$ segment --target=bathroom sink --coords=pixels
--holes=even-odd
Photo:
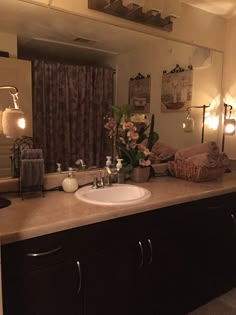
[[[126,184],[113,184],[113,186],[96,189],[91,188],[91,186],[87,186],[80,189],[75,192],[75,196],[80,200],[91,204],[102,205],[107,205],[111,206],[116,205],[126,205],[135,204],[145,200],[150,197],[151,194],[150,191],[142,187]]]

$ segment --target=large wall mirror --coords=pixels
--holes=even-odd
[[[165,111],[161,109],[162,78],[164,69],[168,72],[178,64],[187,69],[189,65],[193,65],[192,100],[191,105],[211,105],[208,109],[206,115],[207,120],[214,122],[205,126],[205,141],[215,140],[220,143],[220,130],[218,126],[222,110],[221,93],[221,87],[223,60],[223,54],[212,50],[153,36],[107,24],[68,13],[20,1],[1,0],[0,7],[1,15],[8,18],[0,20],[1,31],[11,34],[18,34],[18,58],[29,60],[40,58],[71,63],[100,65],[112,67],[116,72],[114,79],[114,104],[119,105],[128,103],[128,94],[129,80],[139,73],[145,76],[150,75],[151,79],[150,100],[150,113],[155,113],[155,128],[159,135],[161,140],[176,148],[184,147],[201,142],[202,122],[202,110],[192,110],[192,115],[195,121],[195,126],[193,132],[183,132],[182,123],[186,115],[186,111],[179,110]],[[5,149],[4,139],[0,138],[0,152]],[[11,174],[1,173],[1,163],[0,166],[0,178]],[[27,21],[27,27],[23,21]]]

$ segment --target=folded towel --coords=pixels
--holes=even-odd
[[[43,179],[45,170],[44,167],[44,159],[25,159],[21,161],[20,176],[21,187],[43,186]]]
[[[216,143],[217,142],[212,141],[211,142],[207,142],[205,143],[192,146],[186,148],[180,149],[175,153],[175,160],[184,160],[192,156],[203,153],[207,153],[208,154],[212,157],[218,157],[219,155],[219,149]]]
[[[229,160],[226,154],[224,153],[220,153],[220,154],[215,156],[205,152],[203,153],[197,154],[186,159],[185,161],[188,163],[190,163],[195,166],[200,167],[217,168],[225,167],[229,165]]]
[[[43,158],[43,154],[42,149],[23,149],[21,152],[21,159],[41,159]]]
[[[151,155],[150,159],[154,159],[154,158],[160,161],[161,162],[167,161],[173,159],[174,156],[177,150],[176,149],[172,147],[167,144],[160,141],[157,141],[153,146],[151,151]]]

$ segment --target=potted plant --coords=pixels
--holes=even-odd
[[[117,106],[113,106],[113,117],[108,117],[104,127],[108,130],[109,137],[112,138],[116,150],[117,156],[123,160],[123,166],[126,172],[131,173],[131,179],[133,174],[141,174],[145,172],[149,178],[151,161],[149,159],[152,147],[159,137],[157,133],[154,130],[154,115],[152,115],[150,124],[144,115],[133,114],[133,106],[126,104],[128,105]],[[140,180],[144,182],[144,179]],[[133,177],[134,181],[135,177]]]

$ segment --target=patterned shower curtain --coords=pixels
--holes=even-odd
[[[74,166],[77,159],[83,159],[88,166],[93,166],[102,167],[105,163],[105,156],[110,153],[109,141],[105,133],[104,124],[104,116],[112,114],[113,94],[113,70],[109,68],[84,65],[73,65],[40,60],[33,60],[32,65],[33,89],[33,132],[34,146],[42,148],[44,155],[46,172],[55,172],[57,167],[55,163],[61,163],[63,171]]]

